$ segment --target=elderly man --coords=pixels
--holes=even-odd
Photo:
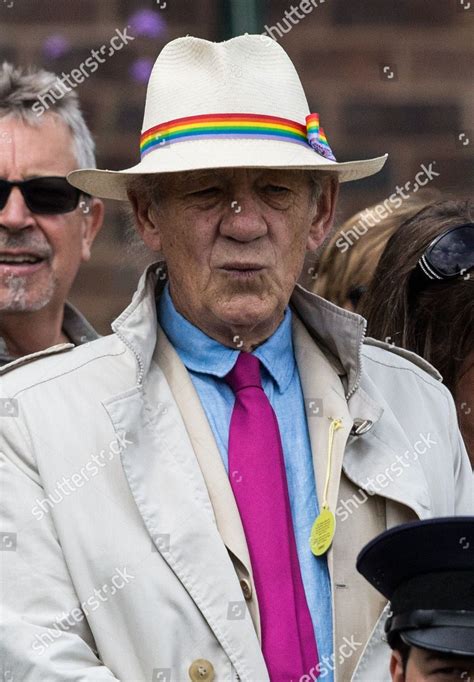
[[[0,68],[0,366],[13,361],[24,362],[21,357],[61,343],[81,344],[97,338],[97,333],[78,311],[66,300],[81,263],[89,259],[91,246],[103,220],[103,202],[85,195],[68,184],[66,176],[71,170],[95,165],[94,143],[80,111],[76,94],[70,92],[57,102],[54,109],[39,117],[31,109],[36,97],[55,86],[56,76],[45,71],[26,71],[5,63]]]
[[[435,369],[417,356],[364,338],[365,320],[323,300],[296,284],[307,251],[317,249],[331,228],[339,182],[367,176],[381,168],[385,159],[336,163],[316,114],[310,114],[300,80],[281,46],[261,36],[244,35],[220,44],[190,37],[173,40],[161,53],[150,76],[141,144],[142,162],[123,172],[80,170],[68,177],[75,186],[103,197],[130,199],[142,240],[165,259],[147,268],[130,305],[113,324],[114,334],[60,356],[55,354],[4,375],[1,388],[11,413],[2,423],[4,556],[3,661],[16,679],[54,682],[110,680],[305,681],[319,677],[348,681],[385,603],[355,572],[355,558],[361,546],[388,526],[412,519],[471,512],[470,465],[458,430],[453,402]],[[382,648],[377,657],[361,657],[377,678],[377,659],[385,671],[389,653]]]

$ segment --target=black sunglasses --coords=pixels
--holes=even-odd
[[[41,214],[62,214],[75,210],[78,205],[80,196],[84,193],[72,186],[67,182],[66,178],[57,176],[46,176],[20,181],[9,181],[4,179],[0,179],[0,210],[3,210],[7,202],[13,187],[19,188],[26,204],[28,208],[32,213]]]
[[[474,223],[467,223],[450,229],[439,235],[432,241],[421,256],[413,273],[414,277],[413,287],[419,289],[431,281],[441,281],[461,276],[470,271],[474,266]]]

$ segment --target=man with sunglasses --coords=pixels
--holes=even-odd
[[[103,220],[103,203],[72,187],[64,177],[71,171],[86,166],[95,165],[94,144],[80,111],[76,95],[72,92],[57,102],[53,109],[39,118],[32,112],[31,105],[35,98],[55,83],[55,75],[44,71],[23,71],[5,63],[0,68],[0,367],[14,361],[21,363],[26,355],[31,359],[48,348],[60,344],[81,344],[97,338],[97,333],[79,312],[66,300],[81,263],[90,258],[91,246]]]

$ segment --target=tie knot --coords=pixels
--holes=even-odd
[[[234,366],[224,378],[235,393],[243,388],[254,387],[261,388],[260,366],[260,362],[258,358],[247,352],[240,352],[240,353]]]

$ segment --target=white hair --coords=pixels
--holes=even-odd
[[[0,67],[0,118],[11,117],[21,120],[31,126],[41,126],[41,119],[33,112],[32,107],[41,95],[57,85],[57,77],[54,73],[41,69],[16,67],[5,61]],[[73,151],[78,168],[96,168],[95,149],[95,144],[90,131],[86,124],[81,111],[77,94],[71,90],[55,102],[54,108],[43,115],[55,116],[64,122],[71,132],[73,143]]]

